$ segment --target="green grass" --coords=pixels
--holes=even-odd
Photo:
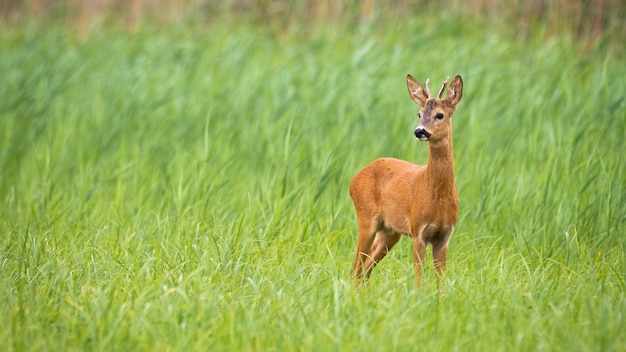
[[[547,38],[538,31],[522,40],[485,32],[480,26],[442,17],[436,24],[425,17],[412,22],[348,29],[317,28],[308,33],[275,34],[254,26],[145,28],[134,34],[105,29],[80,43],[65,27],[24,25],[1,33],[0,46],[0,302],[2,350],[338,350],[498,350],[544,350],[617,351],[626,349],[625,249],[626,211],[626,72],[623,53],[601,43],[586,52],[565,37]],[[446,295],[438,295],[432,265],[426,267],[424,288],[415,288],[410,241],[405,238],[376,269],[369,284],[355,290],[349,275],[356,242],[356,220],[347,190],[350,179],[359,169],[380,155],[426,163],[426,145],[412,138],[417,110],[406,93],[405,74],[438,82],[447,75],[462,74],[465,95],[454,117],[454,147],[461,202],[459,222],[450,243]]]

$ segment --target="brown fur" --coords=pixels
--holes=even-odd
[[[353,271],[355,278],[369,277],[374,267],[399,240],[403,233],[414,239],[414,264],[417,282],[421,283],[422,267],[424,260],[426,245],[431,244],[434,264],[439,277],[445,272],[447,246],[458,217],[459,200],[454,177],[454,168],[451,117],[461,99],[463,83],[460,76],[456,76],[449,87],[446,99],[431,98],[418,82],[409,75],[407,79],[407,86],[411,99],[421,107],[418,129],[422,129],[428,132],[428,165],[417,165],[395,158],[381,158],[372,162],[355,175],[350,185],[350,194],[353,200],[357,216],[358,228],[358,239]],[[443,114],[443,119],[435,119],[438,113]]]

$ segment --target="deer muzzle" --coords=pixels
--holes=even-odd
[[[428,139],[431,135],[424,127],[420,126],[418,126],[415,131],[414,133],[415,137],[421,141],[427,141]]]

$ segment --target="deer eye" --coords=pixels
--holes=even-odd
[[[440,120],[444,118],[444,114],[440,113],[438,113],[435,115],[435,119]]]
[[[421,115],[418,111],[418,116],[417,114],[418,118],[421,118]]]

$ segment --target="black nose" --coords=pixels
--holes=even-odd
[[[423,128],[417,128],[414,133],[415,137],[421,140],[423,139],[427,139],[430,137],[430,133]]]

